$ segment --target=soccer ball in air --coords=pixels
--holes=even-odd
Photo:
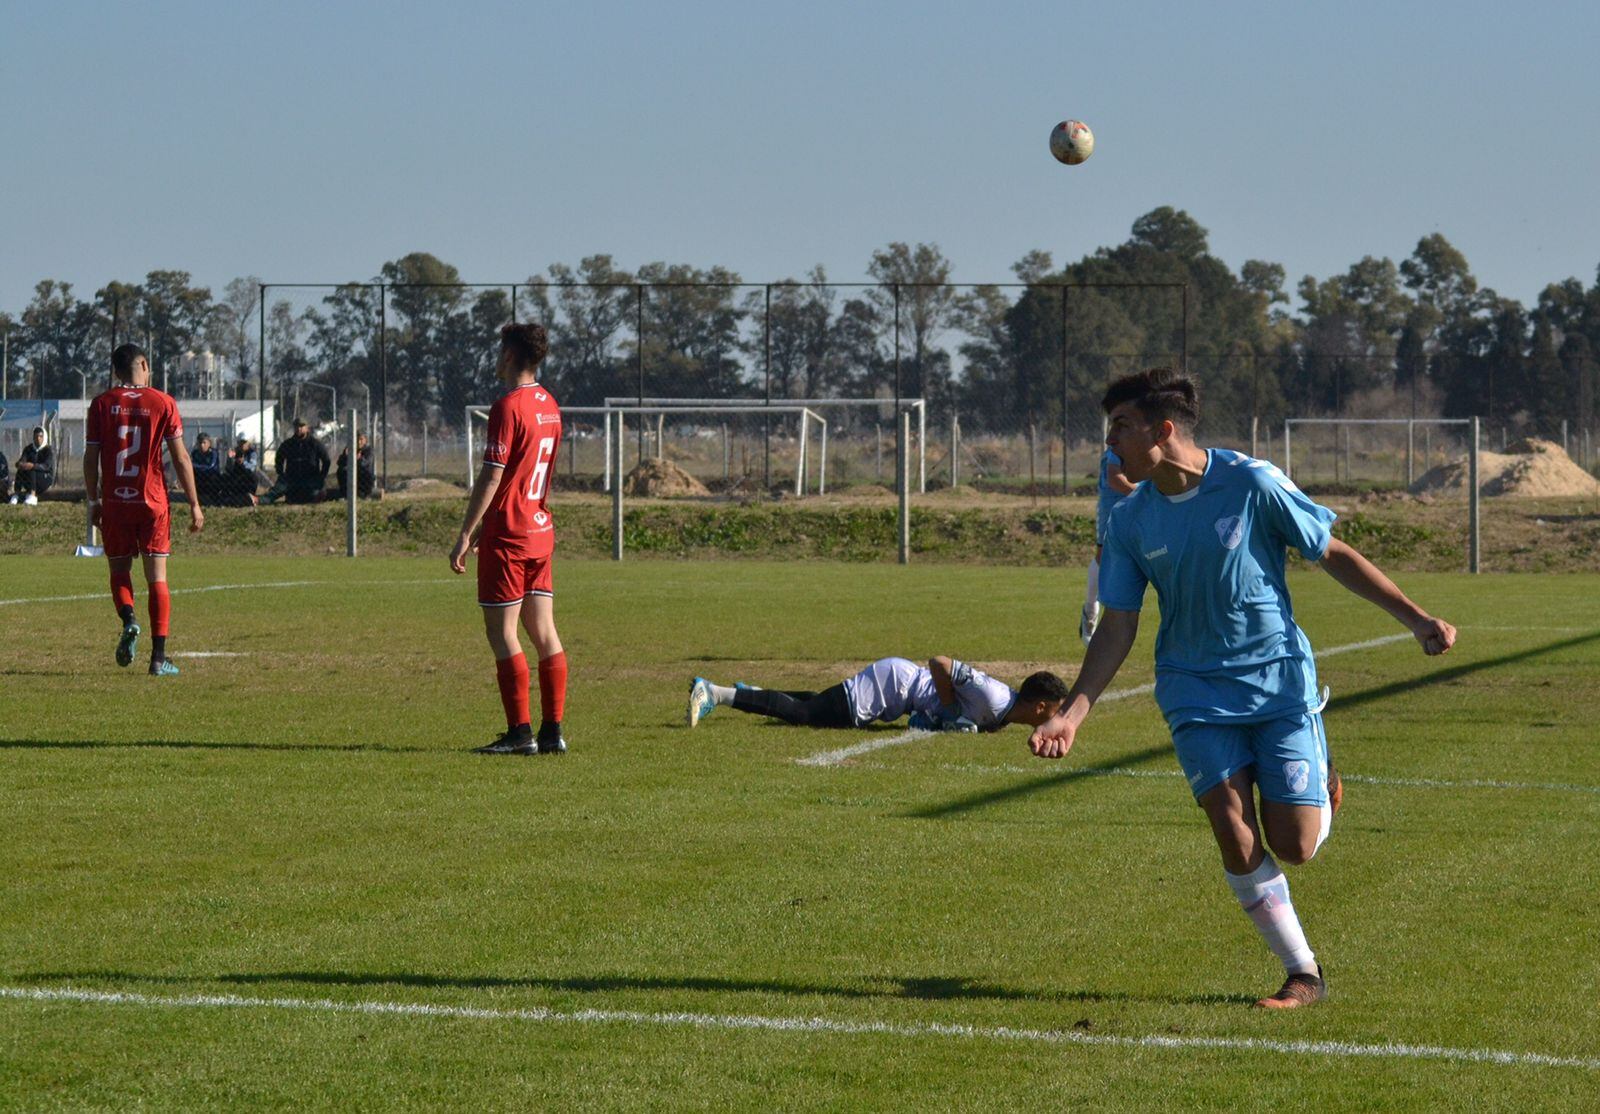
[[[1065,120],[1055,126],[1050,137],[1050,151],[1058,161],[1068,165],[1079,165],[1089,158],[1094,148],[1094,136],[1087,124],[1077,120]]]

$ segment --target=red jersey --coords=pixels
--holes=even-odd
[[[111,519],[133,512],[141,516],[148,510],[165,511],[168,506],[162,447],[167,440],[182,438],[183,428],[175,399],[151,387],[114,386],[91,401],[87,416],[86,446],[99,448],[102,516]]]
[[[515,387],[499,399],[490,410],[483,464],[505,469],[485,516],[479,546],[492,547],[511,557],[540,558],[552,553],[554,542],[553,520],[546,502],[561,435],[561,417],[557,402],[540,384],[536,383]]]

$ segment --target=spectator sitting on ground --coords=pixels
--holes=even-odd
[[[48,435],[43,427],[34,427],[32,443],[23,448],[16,467],[15,491],[10,498],[11,503],[23,502],[29,505],[37,505],[39,495],[43,494],[53,484],[53,451],[48,443]]]
[[[228,454],[228,461],[222,476],[222,503],[231,506],[254,506],[257,502],[256,493],[260,483],[258,468],[259,455],[250,439],[240,436],[236,445]]]
[[[381,497],[381,493],[375,492],[376,478],[372,460],[372,449],[365,434],[358,434],[357,439],[356,479],[358,497],[365,498]],[[348,449],[342,449],[338,458],[335,470],[339,499],[348,499]]]
[[[6,499],[10,497],[12,483],[9,464],[4,453],[0,450],[0,499]]]
[[[203,505],[215,505],[221,501],[222,488],[221,455],[208,434],[201,432],[196,438],[191,456],[199,496]]]
[[[293,424],[293,436],[281,443],[276,454],[275,467],[278,477],[272,488],[262,497],[262,502],[273,503],[280,497],[291,503],[312,503],[322,498],[331,461],[324,446],[311,434],[305,419],[296,418]]]

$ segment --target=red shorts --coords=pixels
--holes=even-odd
[[[502,607],[520,603],[528,596],[553,597],[553,554],[537,558],[511,557],[495,547],[480,547],[478,559],[478,602],[485,607]]]
[[[151,556],[167,556],[171,552],[169,511],[165,508],[124,509],[114,518],[103,510],[101,530],[104,551],[107,557],[114,559],[128,558],[140,554]]]

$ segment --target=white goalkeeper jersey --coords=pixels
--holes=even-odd
[[[933,717],[941,712],[942,707],[930,669],[903,658],[892,657],[877,660],[843,683],[856,724],[861,725],[878,720],[890,722],[916,711]],[[983,730],[999,730],[1017,699],[1017,693],[1008,686],[975,669],[957,663],[953,672],[962,678],[954,684],[960,713]]]

